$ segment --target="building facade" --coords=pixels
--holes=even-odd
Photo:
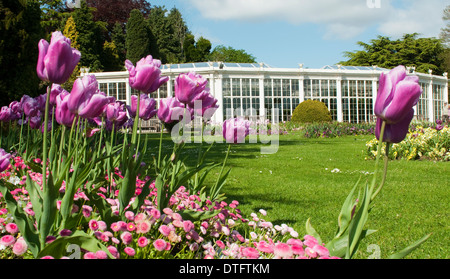
[[[297,105],[306,100],[318,100],[324,102],[330,110],[333,120],[341,122],[361,123],[374,121],[373,107],[375,103],[378,87],[380,74],[390,70],[377,67],[333,66],[326,66],[320,69],[311,69],[305,68],[301,65],[297,68],[274,68],[262,63],[237,63],[205,62],[203,63],[169,64],[161,66],[162,74],[169,77],[169,81],[158,90],[150,95],[159,103],[159,99],[174,95],[174,80],[180,73],[195,72],[208,79],[211,94],[218,100],[219,108],[214,115],[212,121],[219,123],[228,117],[239,116],[255,119],[262,117],[272,122],[289,121],[292,114]],[[423,93],[418,103],[415,107],[415,119],[432,122],[442,118],[444,111],[444,105],[448,103],[448,78],[446,72],[442,77],[431,74],[417,73],[408,68],[409,74],[418,76]],[[130,103],[130,96],[137,93],[128,85],[128,71],[112,72],[90,73],[95,75],[99,84],[99,89],[108,95],[113,96],[118,100]],[[88,74],[85,69],[81,75]]]

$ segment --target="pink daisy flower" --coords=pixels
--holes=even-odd
[[[316,244],[317,246],[318,242],[317,239],[310,235],[306,235],[305,234],[303,243],[307,246],[311,248],[313,248]]]
[[[133,222],[129,222],[127,225],[127,230],[131,232],[135,230],[136,230],[136,226]]]
[[[27,251],[28,247],[26,241],[22,238],[24,237],[20,237],[14,244],[13,249],[13,253],[19,256],[23,254]]]
[[[252,259],[258,259],[260,255],[259,254],[258,250],[252,247],[247,247],[242,250],[242,255],[247,258]]]
[[[288,244],[284,243],[277,243],[274,248],[274,254],[276,258],[280,258],[285,259],[291,258],[293,254],[293,252],[291,248]]]
[[[84,254],[83,258],[86,259],[97,259],[97,257],[95,253],[91,252],[88,252]]]
[[[134,212],[130,211],[126,211],[125,214],[125,216],[128,220],[133,221],[135,217]]]
[[[9,246],[13,245],[15,241],[15,237],[11,235],[7,235],[3,236],[0,240],[0,244],[4,245],[5,246]]]
[[[108,256],[106,252],[102,250],[98,250],[100,251],[95,252],[96,258],[99,259],[108,259]]]
[[[124,250],[125,253],[129,256],[134,256],[135,254],[135,250],[131,247],[126,247]]]
[[[314,251],[317,252],[318,255],[322,257],[329,257],[329,251],[326,247],[319,245],[315,245],[313,248]]]
[[[146,237],[142,236],[138,239],[138,246],[142,248],[143,247],[147,246],[148,244],[148,239]]]
[[[98,222],[96,220],[92,219],[89,222],[89,228],[93,231],[97,231],[99,228]]]
[[[306,255],[310,257],[311,258],[316,258],[317,256],[317,252],[312,249],[313,248],[307,247],[305,250]]]
[[[188,232],[194,229],[194,223],[193,225],[192,221],[188,220],[189,221],[183,221],[183,228],[185,232]]]
[[[114,258],[118,259],[120,257],[120,253],[118,252],[117,248],[111,245],[112,246],[108,246],[107,248],[110,253],[111,253]]]
[[[265,241],[261,241],[255,245],[258,250],[265,253],[273,253],[274,251],[274,247],[273,245],[268,243]]]
[[[5,227],[6,231],[11,234],[15,234],[19,231],[18,226],[14,223],[8,223]]]
[[[153,244],[155,248],[159,251],[163,251],[166,247],[166,242],[162,239],[158,239],[156,240],[155,240]]]
[[[127,245],[131,243],[132,242],[132,238],[133,238],[131,233],[127,231],[123,232],[120,236],[121,239],[124,244]]]
[[[146,233],[150,231],[151,225],[149,221],[146,220],[142,222],[137,224],[136,229],[136,233]]]
[[[166,225],[161,225],[159,229],[159,230],[164,236],[168,236],[169,235],[171,231],[170,227],[169,227]]]

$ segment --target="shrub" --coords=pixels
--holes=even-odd
[[[299,104],[294,111],[292,117],[292,122],[303,123],[328,122],[332,121],[331,113],[330,113],[326,105],[322,102],[315,100],[308,100]]]

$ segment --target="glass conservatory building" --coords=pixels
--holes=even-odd
[[[220,107],[213,116],[213,122],[221,123],[224,119],[234,116],[243,116],[250,119],[268,119],[272,122],[288,121],[297,105],[306,100],[319,100],[327,105],[334,121],[358,123],[375,121],[373,110],[377,93],[380,74],[389,70],[374,66],[370,67],[343,66],[337,65],[324,67],[320,69],[312,69],[304,68],[302,64],[297,68],[273,68],[263,63],[237,63],[206,62],[202,63],[172,64],[162,65],[162,74],[169,77],[169,81],[156,92],[152,93],[151,97],[157,100],[159,105],[159,99],[174,95],[174,80],[180,73],[195,72],[208,79],[210,91],[218,101]],[[423,94],[415,108],[415,119],[422,121],[434,121],[442,118],[444,111],[444,104],[448,103],[448,80],[447,73],[441,76],[419,73],[409,68],[410,75],[418,75]],[[112,72],[90,73],[95,75],[99,83],[99,89],[109,95],[119,100],[129,103],[131,95],[136,93],[128,85],[128,71]],[[88,74],[84,68],[82,75]]]

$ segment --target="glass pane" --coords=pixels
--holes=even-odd
[[[305,99],[311,97],[311,80],[307,79],[305,79],[304,82],[304,91]]]
[[[240,79],[232,79],[232,95],[235,96],[241,96],[241,88]]]
[[[119,88],[118,89],[118,100],[121,101],[126,101],[126,84],[123,82],[119,82],[121,83],[118,83]]]
[[[252,96],[259,96],[259,80],[257,79],[251,79],[251,86]]]
[[[320,97],[320,81],[318,80],[312,80],[312,97]]]
[[[224,78],[222,81],[222,86],[223,94],[224,98],[226,96],[231,96],[231,80],[228,78]]]
[[[292,96],[299,97],[299,80],[291,80]]]
[[[323,97],[327,97],[330,96],[328,82],[328,80],[321,80],[320,83],[321,96]]]
[[[274,96],[281,96],[281,80],[279,79],[274,79],[273,82],[273,92]]]
[[[273,96],[272,89],[272,80],[270,79],[265,79],[264,82],[264,96]]]
[[[329,83],[330,91],[329,93],[331,97],[336,97],[337,95],[337,81],[335,80],[330,80]]]
[[[111,96],[112,96],[117,99],[117,84],[115,83],[109,83],[108,86],[108,94],[106,95]]]
[[[242,79],[242,96],[250,96],[250,79]]]
[[[291,89],[290,80],[286,79],[282,80],[282,95],[285,96],[291,96]]]

